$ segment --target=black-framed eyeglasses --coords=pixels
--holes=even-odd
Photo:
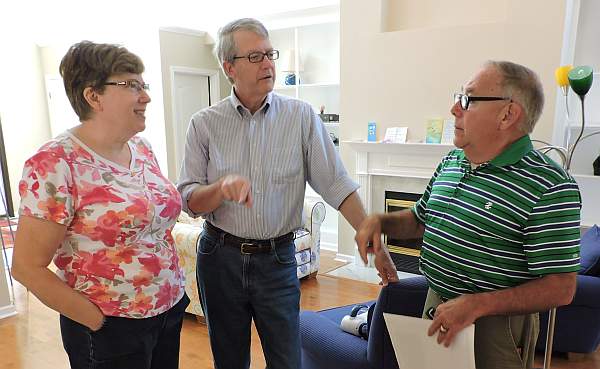
[[[143,91],[148,91],[150,87],[148,83],[142,83],[137,80],[133,79],[129,79],[131,80],[115,81],[108,81],[103,84],[106,85],[110,85],[121,86],[130,88],[135,91],[135,92],[140,93]]]
[[[233,59],[242,59],[247,58],[250,63],[259,63],[263,61],[265,56],[270,60],[277,60],[279,57],[279,51],[277,50],[269,50],[271,51],[263,52],[252,52],[245,56],[234,56]]]
[[[494,101],[507,100],[511,100],[511,98],[507,97],[480,96],[470,96],[466,94],[462,93],[454,93],[454,104],[460,102],[460,106],[462,110],[468,110],[469,106],[471,102],[480,101]]]

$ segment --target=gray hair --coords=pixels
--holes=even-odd
[[[502,80],[501,84],[504,94],[520,104],[523,108],[525,113],[524,119],[521,122],[519,127],[523,132],[528,134],[532,132],[542,112],[544,105],[544,94],[542,85],[537,74],[527,67],[508,61],[488,61],[484,63],[484,67],[493,67],[501,74]]]
[[[250,31],[268,40],[269,35],[267,30],[261,22],[252,18],[240,18],[229,23],[220,29],[217,36],[218,38],[214,51],[222,68],[225,61],[232,63],[237,52],[237,45],[235,45],[234,34],[237,31]],[[223,69],[224,73],[232,84],[233,81]]]

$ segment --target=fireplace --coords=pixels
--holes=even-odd
[[[360,141],[342,141],[342,150],[349,148],[356,152],[356,162],[355,171],[356,179],[360,186],[358,192],[364,204],[368,214],[382,213],[386,211],[386,201],[384,197],[386,191],[393,191],[410,195],[398,199],[411,202],[409,203],[391,201],[392,211],[409,206],[416,200],[425,189],[440,160],[455,146],[442,144],[409,143],[401,144],[364,142]],[[362,260],[358,255],[357,248],[352,243],[355,233],[349,228],[347,232],[340,232],[341,245],[346,244],[350,245],[339,250],[338,257],[356,261],[357,265],[362,265]],[[418,262],[418,248],[410,247],[410,241],[402,241],[397,246],[406,249],[411,249],[412,254],[406,254],[392,253],[393,258],[402,259],[414,266],[410,269],[415,273]],[[369,259],[368,266],[373,267],[373,260]],[[354,257],[348,254],[354,252]]]
[[[418,266],[422,241],[421,239],[413,239],[403,240],[391,238],[386,236],[385,241],[391,256],[398,270],[409,273],[420,274]],[[420,194],[392,191],[385,191],[385,206],[384,208],[386,213],[408,209],[410,209],[421,196]]]

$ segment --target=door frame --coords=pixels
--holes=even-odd
[[[175,96],[175,92],[174,88],[175,82],[175,78],[177,74],[201,76],[209,78],[209,106],[211,106],[215,103],[220,100],[220,78],[218,69],[209,69],[178,66],[170,66],[170,90],[173,132],[173,154],[175,158],[175,165],[179,165],[176,163],[184,158],[178,158],[177,151],[178,145],[185,145],[185,142],[179,142],[177,128],[177,123],[178,111]]]
[[[1,183],[4,199],[3,198],[4,206],[6,211],[6,215],[10,217],[14,217],[14,209],[12,199],[12,195],[9,176],[6,153],[1,120],[0,121],[0,169],[2,173],[2,183]],[[1,264],[0,268],[4,268]]]

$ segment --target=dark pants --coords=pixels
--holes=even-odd
[[[260,338],[268,369],[300,369],[299,308],[300,289],[296,271],[295,251],[293,241],[277,246],[272,242],[270,252],[251,254],[242,254],[238,248],[227,245],[223,235],[216,238],[208,235],[206,230],[200,240],[197,261],[197,277],[202,306],[208,326],[215,369],[249,369],[250,357],[251,323],[253,318]]]
[[[63,345],[69,357],[71,369],[176,369],[179,365],[180,333],[185,309],[189,303],[189,298],[184,294],[183,298],[169,310],[154,317],[139,319],[116,317],[107,317],[104,325],[99,331],[93,332],[88,328],[62,315],[60,317],[60,323]]]

